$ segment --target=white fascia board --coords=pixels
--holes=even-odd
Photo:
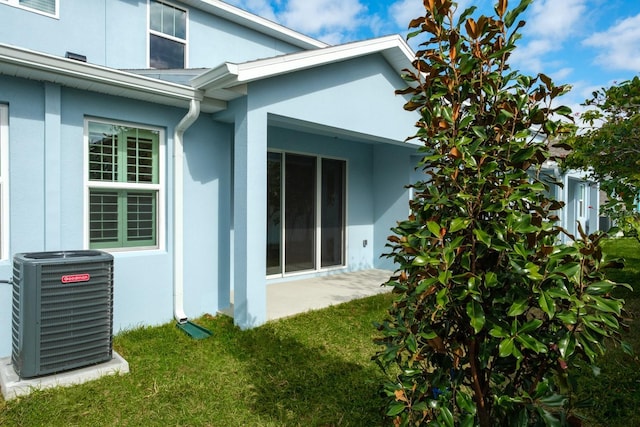
[[[218,89],[226,89],[238,85],[275,76],[328,64],[335,63],[377,53],[381,53],[398,72],[406,68],[411,68],[414,55],[412,50],[400,36],[395,35],[385,37],[324,48],[238,64],[227,63],[206,72],[190,81],[195,88],[211,91]]]
[[[135,74],[105,67],[32,51],[0,43],[0,74],[41,81],[46,81],[70,87],[113,95],[149,101],[160,104],[176,106],[188,106],[191,99],[203,100],[203,93],[191,87],[158,80]],[[223,109],[227,106],[221,102],[219,108]]]
[[[218,0],[182,0],[183,3],[202,10],[245,27],[270,36],[304,49],[314,49],[326,47],[330,45],[295,31],[269,20],[253,14],[239,8]]]

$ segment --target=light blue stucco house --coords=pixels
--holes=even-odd
[[[266,321],[266,286],[273,282],[367,269],[392,267],[382,254],[390,228],[408,213],[408,189],[416,148],[403,140],[414,131],[415,116],[402,110],[406,100],[393,91],[405,87],[400,70],[411,66],[413,52],[399,35],[334,46],[330,46],[217,0],[0,0],[0,279],[11,279],[13,254],[23,252],[98,249],[114,254],[114,330],[157,323],[228,309],[233,289],[235,322],[244,329]],[[11,353],[11,287],[0,283],[0,357]]]
[[[394,93],[406,85],[399,75],[412,64],[413,52],[401,37],[393,36],[331,46],[217,0],[0,0],[0,281],[12,278],[12,254],[24,252],[99,249],[113,253],[115,270],[114,330],[153,324],[229,309],[232,290],[234,322],[244,329],[266,321],[266,288],[270,283],[374,268],[393,269],[389,259],[381,258],[391,226],[408,214],[409,191],[405,186],[416,178],[416,146],[403,140],[414,133],[416,117],[402,109],[406,99]],[[11,287],[0,283],[0,357],[11,353]],[[568,176],[563,197],[592,194]],[[584,198],[575,208],[593,205]]]

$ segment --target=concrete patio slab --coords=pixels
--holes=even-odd
[[[129,363],[114,350],[112,359],[106,362],[56,374],[27,379],[23,379],[19,378],[14,369],[10,357],[0,359],[0,386],[4,400],[9,400],[21,396],[27,395],[35,390],[74,385],[97,379],[105,375],[124,374],[129,372]]]
[[[375,269],[358,271],[271,284],[267,284],[267,320],[274,320],[288,317],[312,310],[316,310],[385,292],[390,292],[390,288],[380,286],[392,276],[392,271]],[[232,303],[231,308],[221,311],[222,314],[233,316],[233,293],[230,298]]]

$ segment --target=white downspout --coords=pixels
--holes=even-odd
[[[174,165],[174,216],[173,227],[174,249],[174,317],[179,323],[183,323],[187,322],[187,317],[184,311],[184,201],[183,193],[184,185],[183,168],[184,154],[184,148],[183,139],[184,133],[196,120],[199,116],[200,112],[200,101],[193,98],[190,102],[190,107],[188,112],[177,125],[174,132],[174,150],[173,155]]]

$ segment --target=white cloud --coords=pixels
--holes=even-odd
[[[524,39],[528,41],[526,44],[518,46],[511,58],[514,68],[520,69],[524,72],[534,74],[545,72],[551,74],[559,74],[563,78],[562,69],[558,71],[550,71],[551,67],[561,66],[563,58],[548,57],[553,53],[562,50],[567,39],[581,32],[586,21],[585,16],[588,11],[586,6],[587,0],[543,0],[534,3],[528,11],[523,16],[527,24],[521,31]]]
[[[579,31],[579,27],[584,21],[582,17],[587,11],[586,0],[543,0],[534,2],[529,13],[529,17],[527,24],[528,31],[535,36],[553,40],[557,42],[561,42],[571,35]]]
[[[339,31],[338,32],[348,31],[361,24],[366,8],[357,0],[289,0],[286,4],[284,11],[278,15],[279,18],[284,25],[305,33],[314,34]]]
[[[605,31],[594,34],[582,42],[586,45],[599,49],[594,62],[611,69],[626,70],[640,72],[640,14],[620,21]]]
[[[415,18],[425,15],[425,10],[423,5],[420,1],[412,0],[399,0],[389,6],[389,18],[394,21],[398,28],[404,31],[408,28],[408,24]]]
[[[566,67],[558,70],[552,73],[550,76],[555,82],[560,82],[559,85],[563,81],[569,76],[573,73],[574,69],[570,67]]]

